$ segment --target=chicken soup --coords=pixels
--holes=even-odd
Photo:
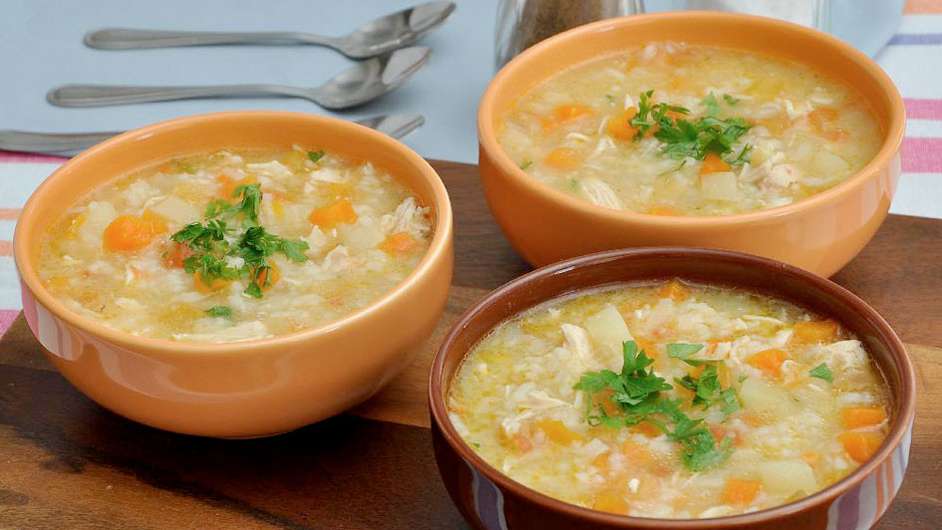
[[[297,149],[273,152],[227,151],[178,159],[122,178],[91,193],[51,226],[42,241],[39,272],[44,285],[71,309],[116,329],[141,336],[200,342],[225,342],[283,335],[336,320],[374,302],[405,278],[416,266],[430,244],[430,213],[404,185],[369,163],[357,163],[331,153]]]
[[[551,497],[600,511],[654,518],[711,518],[771,508],[808,496],[847,476],[877,451],[888,431],[889,397],[883,379],[860,342],[835,322],[782,301],[734,289],[673,282],[621,285],[553,300],[500,324],[471,350],[456,375],[446,400],[450,418],[461,436],[484,460],[511,478]]]
[[[575,66],[542,82],[524,95],[504,117],[497,138],[507,153],[529,175],[550,186],[601,207],[659,215],[696,216],[736,214],[787,205],[835,186],[863,168],[878,153],[883,133],[862,97],[849,87],[805,65],[745,51],[672,42],[657,42]]]

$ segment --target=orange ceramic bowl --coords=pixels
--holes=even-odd
[[[410,354],[429,337],[443,310],[453,270],[452,215],[446,190],[433,168],[410,148],[372,129],[336,119],[288,112],[232,112],[175,119],[129,132],[87,150],[58,169],[34,193],[23,210],[15,231],[14,254],[21,281],[24,311],[28,324],[51,362],[78,389],[103,406],[129,419],[170,431],[216,437],[259,437],[292,430],[338,413],[372,396],[410,361]],[[313,329],[268,339],[222,344],[198,344],[132,336],[70,311],[43,286],[37,274],[40,240],[46,227],[81,196],[121,175],[177,157],[227,148],[291,149],[292,144],[315,146],[356,159],[369,160],[410,187],[421,203],[433,209],[434,235],[426,255],[407,278],[378,301],[339,320]]]
[[[839,285],[803,270],[760,257],[727,251],[685,248],[619,249],[580,257],[537,269],[495,290],[461,316],[446,337],[432,365],[429,389],[433,442],[437,462],[445,487],[465,518],[478,530],[571,530],[592,528],[602,530],[822,530],[871,528],[881,517],[900,488],[908,463],[916,401],[914,368],[902,342],[882,317],[866,303]],[[704,519],[661,519],[624,516],[587,509],[552,498],[517,482],[486,462],[464,441],[449,416],[446,396],[466,355],[500,323],[551,299],[608,285],[677,278],[704,284],[738,288],[782,299],[834,319],[860,339],[882,373],[892,397],[889,434],[874,455],[846,477],[824,489],[785,505],[741,515]]]
[[[722,13],[678,12],[607,20],[573,29],[531,47],[504,67],[491,82],[481,101],[478,118],[480,172],[487,200],[494,215],[512,244],[532,264],[537,266],[596,251],[632,246],[679,245],[731,249],[772,258],[830,277],[854,257],[872,237],[887,214],[901,169],[899,151],[904,129],[904,109],[901,96],[889,77],[868,57],[839,40],[824,33],[774,19]],[[799,202],[777,208],[727,216],[695,217],[659,216],[601,208],[540,183],[519,168],[498,143],[497,133],[505,116],[523,94],[558,71],[633,45],[656,40],[670,40],[748,50],[803,62],[857,89],[869,104],[884,134],[883,144],[873,160],[859,172],[834,187]]]

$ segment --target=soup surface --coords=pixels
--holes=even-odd
[[[354,163],[334,154],[297,148],[279,152],[225,151],[180,159],[124,177],[91,193],[48,229],[42,242],[39,271],[42,281],[57,297],[75,311],[132,334],[185,341],[220,342],[254,339],[290,333],[336,320],[375,301],[407,276],[425,253],[430,241],[429,209],[421,206],[406,187],[368,163]]]
[[[529,175],[557,189],[603,207],[659,215],[695,216],[735,214],[787,205],[834,186],[864,167],[876,154],[882,140],[881,130],[862,98],[851,89],[803,65],[744,51],[671,42],[657,42],[581,64],[549,78],[524,95],[503,119],[498,136],[502,147]]]
[[[525,485],[563,501],[608,512],[658,518],[710,518],[765,509],[805,497],[847,476],[878,449],[887,433],[889,404],[883,380],[859,341],[835,324],[790,304],[743,291],[675,282],[622,285],[550,301],[499,325],[471,351],[459,370],[448,395],[449,416],[465,441],[492,466]]]

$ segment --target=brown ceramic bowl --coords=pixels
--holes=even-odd
[[[901,169],[899,151],[904,129],[904,109],[902,99],[894,84],[873,60],[836,38],[820,32],[773,19],[713,12],[674,12],[606,20],[573,29],[534,45],[505,66],[493,79],[481,101],[478,114],[479,162],[484,190],[491,209],[507,237],[527,261],[536,266],[592,252],[623,247],[673,245],[731,249],[781,260],[828,277],[850,261],[867,244],[886,216]],[[653,41],[670,40],[748,50],[803,62],[856,88],[870,105],[885,135],[877,156],[859,172],[834,187],[796,203],[766,210],[734,215],[703,217],[659,216],[601,208],[541,183],[521,170],[498,144],[497,135],[503,119],[519,98],[537,84],[563,69],[633,45]]]
[[[275,112],[233,112],[180,118],[132,131],[91,148],[59,168],[32,195],[19,217],[14,240],[15,261],[20,274],[25,318],[53,364],[78,389],[103,406],[127,418],[169,431],[217,437],[258,437],[292,430],[335,414],[362,401],[376,392],[409,362],[411,353],[430,335],[443,310],[453,270],[452,215],[446,190],[436,172],[417,153],[379,132],[349,122],[301,113]],[[314,146],[361,160],[369,160],[410,187],[422,204],[432,207],[434,220],[432,244],[414,271],[401,283],[373,304],[331,323],[297,333],[260,340],[220,344],[189,343],[132,336],[70,311],[43,286],[36,272],[41,237],[47,225],[88,192],[121,175],[180,156],[228,148],[289,149],[294,144]]]
[[[879,314],[849,291],[827,280],[797,268],[763,258],[726,251],[680,248],[652,248],[609,251],[577,258],[539,269],[498,288],[469,310],[457,321],[437,354],[432,367],[429,393],[435,454],[446,488],[466,519],[478,530],[542,529],[551,530],[591,528],[610,529],[711,529],[790,530],[867,529],[880,518],[900,487],[907,466],[915,405],[915,382],[912,364],[899,338]],[[847,477],[825,489],[793,503],[748,514],[711,519],[677,520],[628,517],[591,510],[553,499],[512,480],[479,457],[461,438],[447,414],[446,397],[458,368],[468,352],[496,325],[534,306],[562,295],[614,283],[645,281],[678,277],[700,283],[737,287],[783,299],[838,320],[845,328],[859,337],[882,371],[892,396],[891,428],[885,442],[872,458]]]

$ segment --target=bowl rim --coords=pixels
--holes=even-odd
[[[428,396],[432,422],[452,450],[496,485],[547,509],[580,518],[589,523],[610,525],[617,528],[698,529],[743,527],[806,511],[838,497],[859,484],[889,458],[902,441],[915,416],[915,372],[910,358],[900,338],[881,315],[867,303],[845,288],[827,279],[800,268],[770,259],[734,251],[688,247],[645,247],[609,250],[572,258],[539,268],[498,287],[465,311],[453,324],[436,354],[430,370]],[[525,289],[538,280],[611,261],[653,255],[698,260],[725,260],[763,269],[769,275],[789,275],[809,284],[814,290],[825,291],[863,313],[867,319],[887,340],[885,344],[893,359],[900,363],[901,386],[893,397],[899,402],[899,412],[879,450],[850,474],[827,487],[797,501],[749,513],[705,519],[671,519],[625,516],[603,512],[562,501],[525,486],[493,467],[467,445],[457,431],[448,414],[445,397],[455,375],[444,381],[445,360],[456,355],[453,345],[457,338],[482,312],[495,305],[500,305],[510,293]],[[577,288],[539,301],[530,308],[565,295],[597,286]],[[459,352],[463,360],[469,352]]]
[[[478,112],[478,137],[481,150],[488,154],[502,176],[538,195],[544,200],[556,202],[585,216],[597,216],[613,222],[632,222],[664,227],[689,228],[706,228],[746,224],[800,214],[815,207],[833,203],[841,197],[878,175],[899,153],[905,131],[905,108],[901,94],[886,72],[870,57],[836,37],[820,31],[782,20],[759,16],[733,13],[700,11],[682,11],[634,15],[608,19],[576,27],[546,39],[528,48],[509,62],[493,77],[481,99]],[[835,186],[792,203],[767,209],[727,215],[689,216],[662,216],[628,210],[618,210],[598,206],[554,188],[529,175],[512,160],[498,141],[494,124],[496,100],[511,76],[536,57],[553,53],[555,49],[565,47],[594,34],[642,24],[670,25],[678,20],[697,20],[706,25],[715,20],[737,21],[756,33],[774,27],[802,36],[815,39],[826,52],[840,54],[874,80],[889,100],[890,117],[880,149],[866,165]],[[563,68],[571,68],[576,64],[566,64]],[[607,50],[597,56],[611,52]]]
[[[79,330],[130,350],[152,352],[175,356],[198,354],[222,355],[232,353],[266,353],[272,355],[369,318],[414,287],[442,261],[449,258],[453,231],[453,215],[448,193],[441,178],[427,161],[406,145],[374,129],[345,120],[327,116],[288,111],[246,110],[195,114],[162,121],[125,132],[87,149],[55,170],[32,193],[21,211],[16,227],[13,240],[15,265],[21,281],[41,305],[58,318]],[[219,121],[240,122],[244,120],[292,120],[323,128],[343,129],[380,143],[383,149],[398,152],[430,186],[435,217],[432,240],[422,259],[406,277],[371,303],[338,319],[292,333],[251,340],[215,343],[205,343],[139,336],[109,326],[71,310],[50,293],[40,281],[36,267],[38,263],[30,258],[29,243],[23,234],[29,225],[36,225],[35,211],[46,195],[53,193],[56,183],[76,167],[102,154],[118,149],[141,149],[135,142],[158,135],[178,133]],[[142,153],[142,167],[158,161]],[[43,235],[41,226],[33,226],[34,238]],[[105,181],[87,189],[86,194],[109,182]]]

